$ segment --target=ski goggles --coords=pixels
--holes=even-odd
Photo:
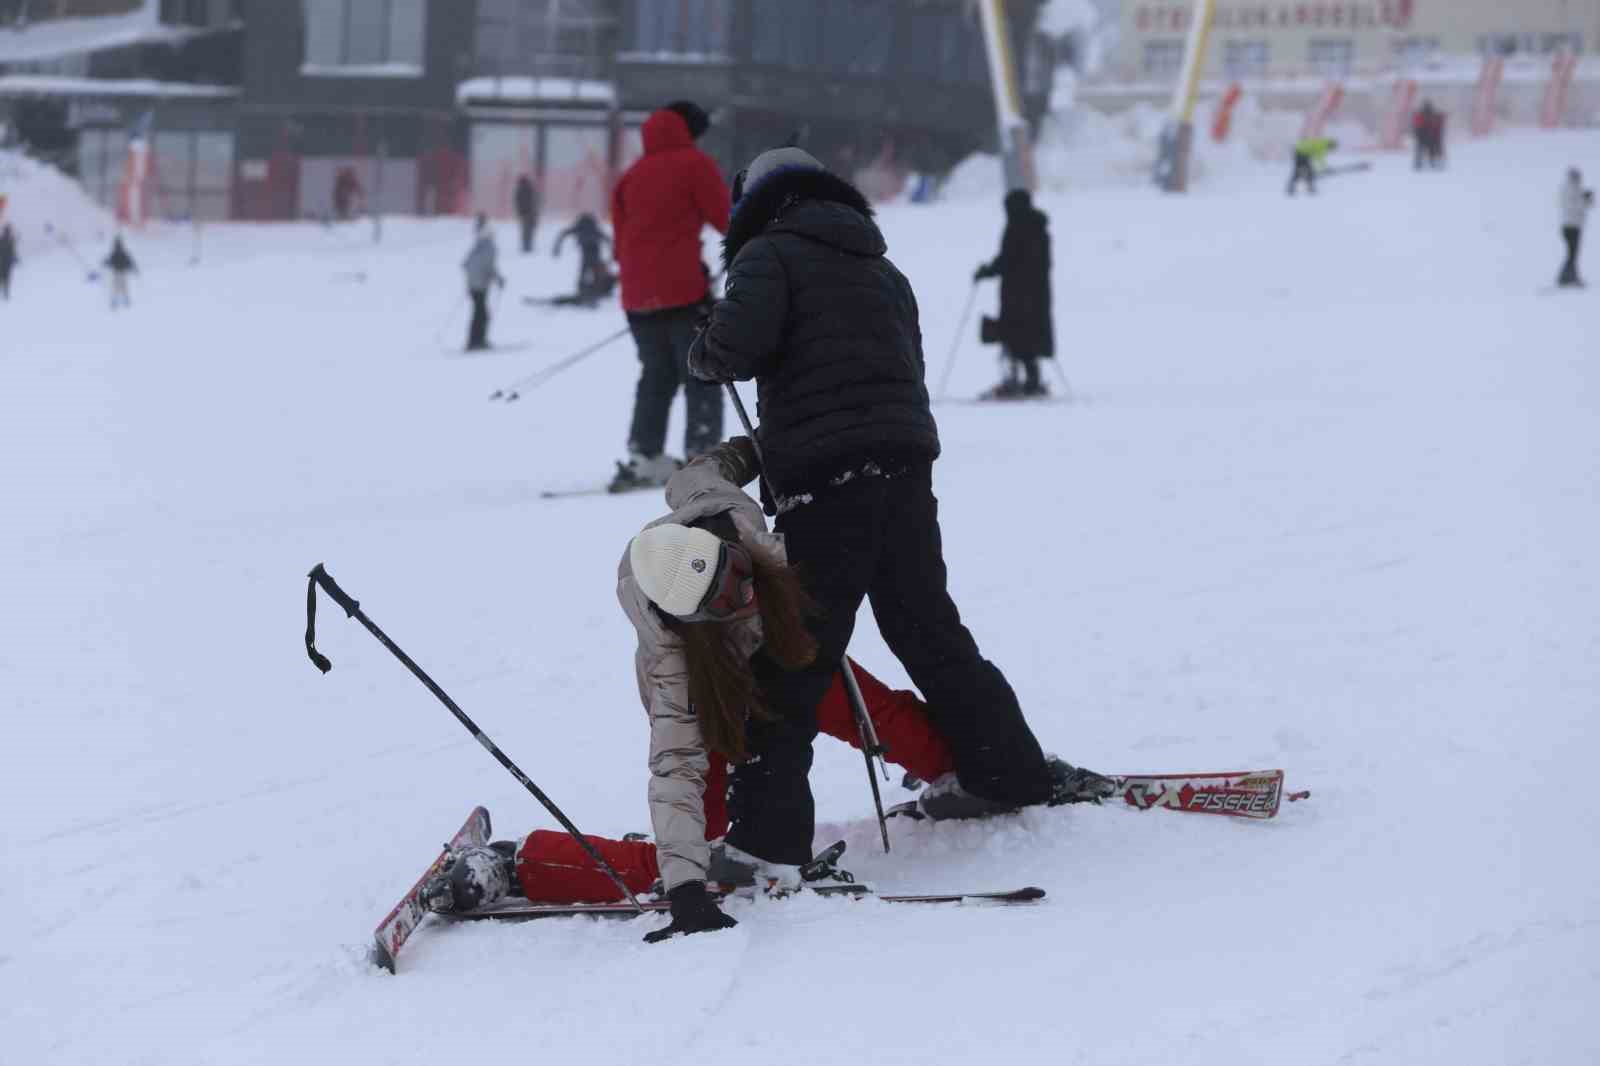
[[[748,550],[741,545],[723,540],[720,546],[712,580],[693,613],[679,617],[684,622],[729,621],[755,602],[755,573],[754,562]]]

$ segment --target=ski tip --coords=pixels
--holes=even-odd
[[[369,954],[369,960],[371,964],[393,975],[397,973],[395,957],[380,940],[375,942]]]

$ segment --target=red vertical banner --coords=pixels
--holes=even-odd
[[[1479,137],[1486,136],[1492,131],[1495,122],[1498,93],[1504,70],[1504,57],[1496,55],[1486,56],[1474,94],[1470,128],[1472,134]]]
[[[1577,63],[1576,54],[1563,49],[1555,54],[1552,64],[1551,78],[1547,85],[1542,99],[1539,123],[1541,128],[1552,129],[1561,126],[1566,112],[1568,95]]]
[[[1327,125],[1342,103],[1344,92],[1342,83],[1330,82],[1325,88],[1317,103],[1307,115],[1301,134],[1301,139],[1321,136]]]
[[[1381,121],[1379,136],[1379,146],[1382,150],[1395,151],[1403,147],[1418,93],[1417,81],[1410,79],[1401,79],[1396,82]]]
[[[1242,96],[1242,87],[1237,81],[1229,86],[1220,100],[1213,118],[1211,134],[1214,142],[1225,143],[1230,135],[1234,110]]]

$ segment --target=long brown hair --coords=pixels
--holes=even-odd
[[[733,761],[742,761],[747,755],[745,729],[746,717],[769,719],[773,716],[762,700],[750,663],[730,641],[726,622],[676,623],[673,627],[683,641],[687,669],[689,697],[704,741],[710,749]],[[813,663],[817,653],[817,644],[807,627],[807,619],[817,613],[816,605],[803,586],[797,573],[769,551],[741,541],[753,559],[755,591],[762,621],[765,653],[784,669],[797,669]]]

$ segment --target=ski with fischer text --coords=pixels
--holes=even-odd
[[[1047,892],[1036,887],[986,892],[878,895],[865,886],[854,884],[808,885],[803,891],[821,896],[869,899],[892,904],[1019,904],[1036,902],[1045,898]],[[585,916],[622,918],[634,917],[641,913],[625,902],[568,904],[535,903],[524,900],[507,900],[490,908],[443,915],[451,920],[530,919]],[[645,913],[669,913],[670,905],[666,899],[641,901]],[[715,893],[724,897],[738,894],[726,890]]]

